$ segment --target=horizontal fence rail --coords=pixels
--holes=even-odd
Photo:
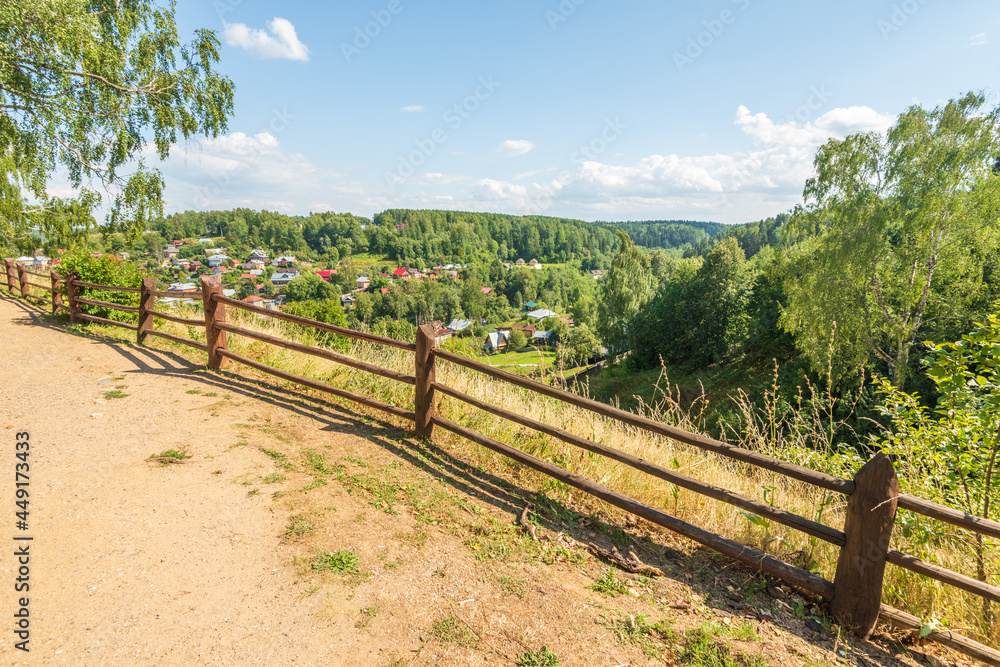
[[[394,339],[349,329],[289,314],[280,311],[254,306],[231,298],[212,294],[211,299],[216,302],[234,306],[240,309],[293,323],[311,327],[352,338],[405,350],[412,351],[416,349],[415,345]]]
[[[704,436],[696,434],[568,392],[504,371],[445,350],[435,350],[435,356],[515,385],[566,402],[629,425],[708,451],[771,471],[825,489],[849,495],[855,490],[853,482],[741,448]]]
[[[697,434],[586,398],[435,347],[434,330],[427,325],[419,327],[415,344],[345,328],[249,304],[222,295],[220,276],[203,276],[200,291],[157,290],[154,278],[145,278],[139,288],[102,285],[81,281],[76,275],[42,274],[5,260],[8,290],[38,299],[27,290],[35,288],[50,292],[52,312],[68,311],[71,321],[93,322],[136,331],[140,344],[149,335],[207,352],[210,366],[222,370],[225,360],[413,422],[418,435],[431,439],[435,426],[469,440],[634,515],[643,518],[819,598],[830,600],[834,616],[864,638],[878,619],[909,632],[921,631],[923,624],[917,617],[880,602],[885,565],[902,568],[993,602],[1000,602],[1000,588],[887,547],[897,509],[903,509],[992,538],[1000,538],[1000,523],[899,492],[891,461],[883,454],[876,455],[849,481]],[[618,422],[726,458],[767,470],[815,487],[849,496],[843,531],[697,479],[473,397],[435,380],[436,358]],[[435,395],[439,394],[598,455],[682,488],[770,520],[841,548],[836,578],[832,581],[738,542],[706,530],[652,506],[436,414]],[[413,411],[261,363],[227,349],[227,333],[321,358],[414,387]],[[225,321],[226,306],[365,342],[414,352],[414,375],[407,375],[325,349],[294,342],[231,324]],[[1000,651],[948,630],[931,630],[927,638],[991,665],[1000,666]],[[155,310],[157,297],[199,300],[204,306],[204,319],[186,318]],[[153,329],[156,318],[205,329],[205,344]],[[138,307],[79,296],[80,288],[140,294]],[[81,310],[84,305],[138,314],[138,325],[99,317]],[[50,287],[28,281],[27,275],[50,279]],[[884,521],[876,526],[876,515]]]
[[[86,282],[78,280],[74,280],[74,282],[77,286],[106,291],[110,291],[132,293],[140,293],[140,288],[136,288],[113,286],[104,285]]]
[[[737,542],[710,532],[564,469],[523,452],[494,439],[440,417],[433,417],[434,423],[451,432],[464,437],[547,475],[588,493],[612,505],[664,527],[760,571],[788,582],[808,593],[828,599],[833,597],[833,583],[805,570],[796,567]]]
[[[290,373],[255,361],[244,356],[222,349],[217,350],[219,355],[271,375],[322,391],[373,408],[386,412],[410,421],[415,419],[414,413],[392,405],[317,381]]]
[[[841,547],[845,542],[845,536],[843,532],[797,515],[718,487],[694,479],[651,463],[622,451],[607,447],[557,428],[516,414],[481,401],[449,387],[435,383],[435,390],[492,414],[552,436],[568,443],[617,461],[686,489],[759,515]]]
[[[189,326],[194,326],[205,327],[204,319],[197,319],[185,318],[153,310],[148,310],[145,312],[154,317],[159,318],[176,323]]]
[[[223,322],[218,322],[214,325],[224,331],[264,342],[287,349],[319,357],[390,379],[406,384],[415,385],[414,377],[383,368],[326,350],[289,341],[265,334],[245,329]]]
[[[117,310],[125,312],[136,313],[140,311],[139,307],[120,304],[98,300],[89,299],[87,298],[77,297],[76,300],[78,303]]]

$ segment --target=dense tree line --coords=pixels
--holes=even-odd
[[[627,363],[636,370],[666,364],[691,371],[717,365],[750,367],[763,360],[804,360],[818,377],[829,373],[833,383],[848,391],[861,369],[887,378],[899,389],[930,391],[919,365],[928,340],[954,340],[992,314],[1000,294],[1000,177],[993,167],[1000,150],[1000,110],[983,111],[984,97],[969,95],[932,110],[912,107],[884,135],[862,134],[827,142],[816,155],[817,176],[806,183],[805,204],[788,214],[727,229],[693,247],[679,260],[668,259],[666,271],[654,272],[648,254],[637,253],[628,239],[621,243],[601,299],[602,322],[615,325],[598,327],[605,345],[612,351],[628,351]]]

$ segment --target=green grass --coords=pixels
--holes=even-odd
[[[547,646],[543,646],[539,651],[527,652],[518,657],[517,667],[560,667],[561,664],[557,655],[548,649]]]
[[[261,446],[260,451],[275,460],[276,464],[286,470],[294,470],[294,466],[288,459],[286,454],[273,450],[267,449]]]
[[[187,450],[169,449],[156,454],[150,455],[149,460],[158,460],[163,466],[173,462],[180,462],[185,459],[192,458],[192,455],[188,454]]]
[[[452,613],[440,620],[435,622],[428,631],[429,635],[443,643],[450,643],[469,648],[474,648],[478,644],[479,638],[469,625]]]
[[[525,580],[513,577],[501,576],[496,576],[495,580],[499,588],[506,593],[514,595],[522,599],[526,593],[527,589]]]
[[[648,658],[661,658],[665,650],[672,647],[676,640],[677,634],[672,628],[669,620],[664,619],[655,624],[649,623],[647,615],[634,615],[620,614],[616,616],[603,615],[594,622],[610,630],[622,645],[633,645],[640,649]],[[681,662],[685,665],[696,665],[697,663]]]
[[[543,364],[546,369],[556,364],[556,353],[552,351],[539,350],[532,350],[501,353],[484,357],[486,362],[495,367],[501,367],[516,366],[520,364]]]
[[[683,652],[680,657],[681,664],[690,665],[694,667],[767,667],[766,661],[761,656],[752,656],[739,652],[733,652],[731,648],[718,640],[721,630],[717,624],[711,623],[688,631],[685,637],[685,644]]]
[[[320,572],[333,572],[338,574],[351,575],[355,575],[360,574],[360,560],[358,556],[349,550],[342,550],[336,552],[324,551],[317,555],[316,560],[312,566],[312,570]]]
[[[290,516],[288,527],[285,532],[285,536],[291,538],[297,538],[305,536],[315,530],[315,526],[307,521],[305,516],[301,515]]]
[[[614,597],[627,593],[627,587],[625,583],[616,579],[613,570],[609,568],[604,577],[595,581],[588,589]]]
[[[110,399],[123,398],[129,396],[129,394],[127,394],[118,389],[115,389],[104,393],[103,396],[106,399]]]

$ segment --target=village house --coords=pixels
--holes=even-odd
[[[175,258],[179,252],[177,246],[172,244],[165,245],[163,250],[165,258],[169,260]]]
[[[537,330],[534,325],[526,323],[515,323],[507,327],[498,327],[496,331],[505,332],[509,332],[516,329],[522,331],[530,339]]]
[[[483,350],[488,353],[497,352],[508,347],[509,343],[510,330],[506,331],[493,331],[488,334],[484,341]]]
[[[355,303],[356,299],[349,294],[345,294],[341,296],[342,305],[346,308],[352,307]]]
[[[483,287],[480,289],[481,293],[488,295],[489,294],[493,291],[493,287]]]
[[[277,267],[286,267],[290,266],[296,262],[296,258],[293,256],[280,256],[274,260],[273,265]]]
[[[325,281],[329,281],[332,275],[335,275],[339,272],[335,269],[331,270],[324,270],[316,271],[315,274],[322,278]]]
[[[548,346],[549,343],[552,336],[552,332],[548,331],[537,331],[532,334],[531,343],[537,345]]]
[[[198,243],[212,243],[214,239],[208,238],[199,238],[197,242]]]
[[[594,280],[598,280],[605,275],[606,271],[602,270],[595,269],[590,271],[591,276]]]
[[[439,344],[447,340],[452,336],[452,332],[447,328],[443,326],[434,328],[435,338],[435,343]]]
[[[210,248],[205,250],[205,255],[208,256],[220,254],[224,254],[224,248]]]
[[[527,316],[532,319],[541,320],[550,317],[556,317],[559,315],[557,313],[551,310],[542,308],[528,313]]]
[[[207,260],[209,267],[217,267],[222,265],[227,262],[229,258],[225,255],[221,254],[214,254],[216,255],[209,256]]]
[[[515,263],[515,266],[520,267],[525,265],[525,261],[522,258],[518,258]]]
[[[454,333],[459,333],[467,329],[472,326],[472,320],[467,320],[459,319],[455,318],[447,326],[447,328]]]
[[[536,259],[531,259],[528,263],[528,265],[532,268],[537,270],[541,270],[543,267],[541,263]]]
[[[371,282],[367,276],[360,276],[356,281],[356,289],[360,291],[364,291],[368,288]]]
[[[276,273],[271,276],[271,283],[277,287],[286,285],[296,278],[301,274],[297,271],[292,272]]]

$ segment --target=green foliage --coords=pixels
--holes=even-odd
[[[315,561],[312,566],[312,570],[321,572],[326,571],[342,574],[355,575],[360,573],[360,560],[358,556],[349,550],[343,550],[335,552],[325,551],[318,554]]]
[[[517,329],[512,329],[509,333],[507,351],[519,350],[527,345],[527,337],[524,331]]]
[[[469,625],[453,613],[435,622],[428,631],[429,635],[444,643],[452,643],[469,648],[473,648],[478,644],[479,638]]]
[[[339,299],[339,294],[333,286],[318,275],[310,273],[300,275],[287,284],[284,288],[284,292],[290,301],[321,300]]]
[[[598,308],[597,332],[609,355],[614,358],[625,352],[634,341],[634,333],[631,325],[640,311],[653,296],[654,286],[647,258],[631,241],[625,232],[619,230],[620,247],[604,280],[604,288]]]
[[[303,301],[290,303],[283,311],[287,313],[341,327],[347,328],[348,325],[339,299],[326,299],[319,301]],[[342,350],[349,348],[349,340],[343,336],[322,330],[309,328],[309,333],[319,342]]]
[[[539,651],[530,651],[520,655],[517,663],[517,667],[560,667],[561,663],[556,654],[548,649],[547,646],[543,646]]]
[[[232,108],[233,82],[214,71],[219,44],[214,32],[199,29],[189,46],[179,43],[172,4],[161,6],[149,0],[37,2],[33,0],[7,0],[0,7],[0,147],[0,229],[6,235],[22,235],[35,223],[62,240],[71,241],[73,225],[93,225],[90,212],[102,202],[102,191],[110,192],[109,229],[121,229],[131,241],[141,233],[148,221],[162,214],[162,179],[158,171],[148,169],[140,157],[150,136],[160,159],[166,158],[173,143],[199,135],[215,136],[224,131]],[[65,167],[71,184],[80,191],[74,203],[49,199],[46,182],[57,167]],[[29,205],[28,196],[42,203]]]
[[[592,357],[598,354],[600,347],[600,343],[591,329],[585,324],[579,324],[575,327],[568,330],[563,339],[559,348],[559,356],[564,366],[573,367],[585,363]]]
[[[633,324],[634,340],[632,362],[639,368],[657,367],[661,357],[668,363],[680,365],[686,368],[697,368],[729,360],[741,352],[747,336],[751,315],[749,310],[754,274],[735,238],[727,238],[721,242],[699,263],[690,261],[679,265],[673,277],[642,311],[637,314]]]
[[[588,589],[614,597],[627,593],[627,587],[625,583],[616,579],[614,570],[609,568],[601,579],[596,580]]]
[[[879,391],[885,399],[884,412],[892,421],[892,429],[877,441],[884,451],[895,457],[902,488],[909,493],[957,507],[970,514],[997,520],[1000,513],[995,497],[1000,487],[997,465],[1000,452],[1000,305],[998,301],[993,312],[984,322],[977,322],[971,332],[955,342],[931,344],[931,353],[925,361],[926,371],[940,393],[936,406],[932,411],[922,405],[917,396],[903,392],[884,379],[879,382]],[[916,545],[918,554],[928,543],[942,539],[923,520],[903,516],[902,535]],[[978,533],[971,545],[979,580],[989,579],[988,548]],[[988,627],[991,617],[988,602],[984,600],[983,614],[984,626]],[[968,541],[955,541],[958,548],[967,548]]]
[[[792,221],[793,230],[809,241],[800,245],[789,274],[787,311],[782,321],[817,369],[825,368],[829,335],[836,325],[834,365],[838,376],[876,359],[888,367],[893,385],[903,388],[910,373],[910,350],[917,343],[927,321],[967,318],[971,296],[982,281],[983,258],[998,251],[997,211],[1000,207],[1000,176],[992,170],[1000,148],[1000,109],[984,112],[985,96],[971,94],[930,111],[915,105],[902,114],[884,136],[876,133],[856,134],[841,140],[832,140],[820,148],[814,161],[818,175],[807,182],[804,193],[807,205]]]
[[[140,286],[144,274],[139,267],[129,262],[110,255],[102,254],[97,257],[81,248],[63,256],[59,269],[63,276],[74,272],[79,280],[102,285],[136,288]],[[139,293],[134,293],[108,291],[85,287],[81,287],[78,296],[134,307],[139,305]],[[134,314],[108,308],[87,305],[82,308],[88,313],[103,318],[126,322],[134,322],[138,317]]]

